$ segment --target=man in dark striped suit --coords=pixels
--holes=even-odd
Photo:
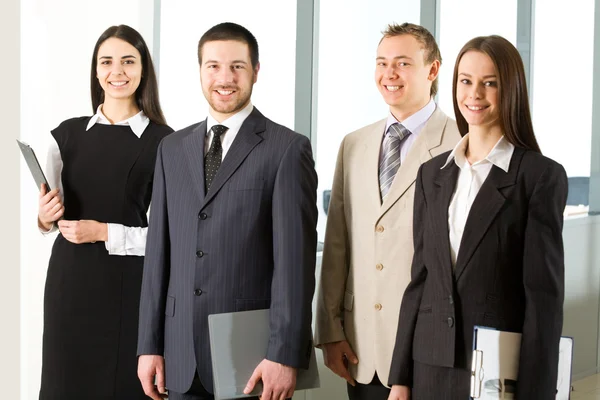
[[[168,387],[170,399],[200,400],[213,398],[213,382],[208,332],[208,314],[270,308],[270,339],[265,359],[258,366],[246,389],[250,391],[259,379],[263,382],[263,400],[291,397],[294,391],[297,368],[307,368],[311,349],[311,304],[315,285],[314,272],[316,253],[316,194],[317,182],[310,142],[307,138],[267,119],[252,105],[250,98],[259,70],[257,41],[249,31],[237,24],[223,23],[212,28],[202,36],[198,48],[202,88],[209,105],[209,115],[206,120],[174,133],[160,144],[157,157],[141,301],[138,349],[139,361],[138,374],[147,395],[158,400]]]

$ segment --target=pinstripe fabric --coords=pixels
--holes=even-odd
[[[212,393],[213,387],[207,320],[209,314],[265,308],[271,308],[271,336],[266,357],[273,361],[296,367],[307,368],[311,345],[311,305],[315,282],[314,275],[316,252],[316,195],[317,181],[309,139],[272,122],[255,109],[243,125],[222,163],[207,193],[204,188],[203,153],[206,122],[196,124],[173,134],[159,146],[156,167],[141,299],[138,354],[165,354],[167,388],[183,394],[189,389],[197,366],[202,384]]]
[[[555,399],[559,343],[562,328],[564,289],[564,256],[562,238],[563,215],[567,194],[567,176],[562,166],[536,152],[516,147],[507,173],[494,165],[472,205],[465,227],[454,271],[451,263],[448,227],[448,210],[460,170],[455,163],[443,168],[449,154],[445,153],[424,164],[418,172],[415,192],[414,255],[410,282],[403,296],[388,384],[415,385],[415,399],[459,399],[458,394],[465,393],[469,376],[466,372],[471,365],[474,326],[479,325],[522,334],[516,399]],[[450,387],[454,389],[453,397],[440,395]],[[457,379],[464,379],[461,385],[456,386]]]

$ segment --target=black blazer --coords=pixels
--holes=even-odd
[[[202,383],[209,392],[214,391],[208,330],[208,314],[270,308],[270,337],[266,359],[297,368],[307,368],[312,344],[311,321],[317,237],[316,231],[317,213],[316,200],[317,178],[309,139],[269,120],[255,108],[244,122],[216,174],[209,191],[205,193],[204,174],[204,150],[206,120],[169,135],[159,146],[157,158],[142,285],[139,326],[138,354],[165,355],[166,388],[183,393],[188,391],[197,368]]]
[[[517,390],[517,399],[555,399],[559,345],[562,328],[564,288],[564,257],[562,236],[563,218],[568,186],[563,166],[535,152],[515,147],[508,173],[494,165],[475,199],[467,219],[454,270],[451,264],[448,224],[448,209],[460,169],[453,163],[442,169],[450,152],[441,155],[424,164],[419,171],[416,183],[414,225],[414,242],[415,250],[411,274],[412,280],[405,292],[402,304],[389,384],[411,385],[413,360],[429,365],[470,369],[474,326],[481,325],[523,334]]]

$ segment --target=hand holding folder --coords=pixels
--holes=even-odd
[[[33,177],[37,187],[40,191],[40,202],[39,221],[40,227],[47,230],[51,229],[53,223],[61,219],[64,213],[64,208],[57,189],[52,190],[39,163],[35,153],[29,144],[21,141],[17,140],[20,150]]]
[[[521,334],[496,330],[491,328],[476,326],[474,334],[474,348],[472,361],[471,382],[471,399],[514,399],[516,391],[519,368],[519,358],[521,346]],[[561,337],[559,347],[559,357],[557,391],[556,400],[569,400],[571,383],[571,372],[573,348],[573,338],[567,337]]]

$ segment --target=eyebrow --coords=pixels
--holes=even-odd
[[[406,55],[399,55],[401,56],[396,56],[392,58],[393,60],[404,59],[412,60],[412,58]],[[377,59],[375,60],[384,60],[388,59],[386,57],[379,56],[375,58]]]
[[[230,63],[233,64],[249,64],[246,61],[242,60],[234,60]],[[216,63],[220,63],[219,61],[215,60],[208,60],[203,64]]]
[[[495,75],[486,75],[482,77],[485,79],[493,78],[497,78],[497,76]],[[473,76],[469,74],[464,72],[460,72],[459,75],[463,75],[467,77],[471,77]]]
[[[132,55],[126,55],[120,58],[123,59],[127,59],[131,58],[135,59],[136,57]],[[113,59],[113,57],[111,56],[100,56],[99,59]]]

